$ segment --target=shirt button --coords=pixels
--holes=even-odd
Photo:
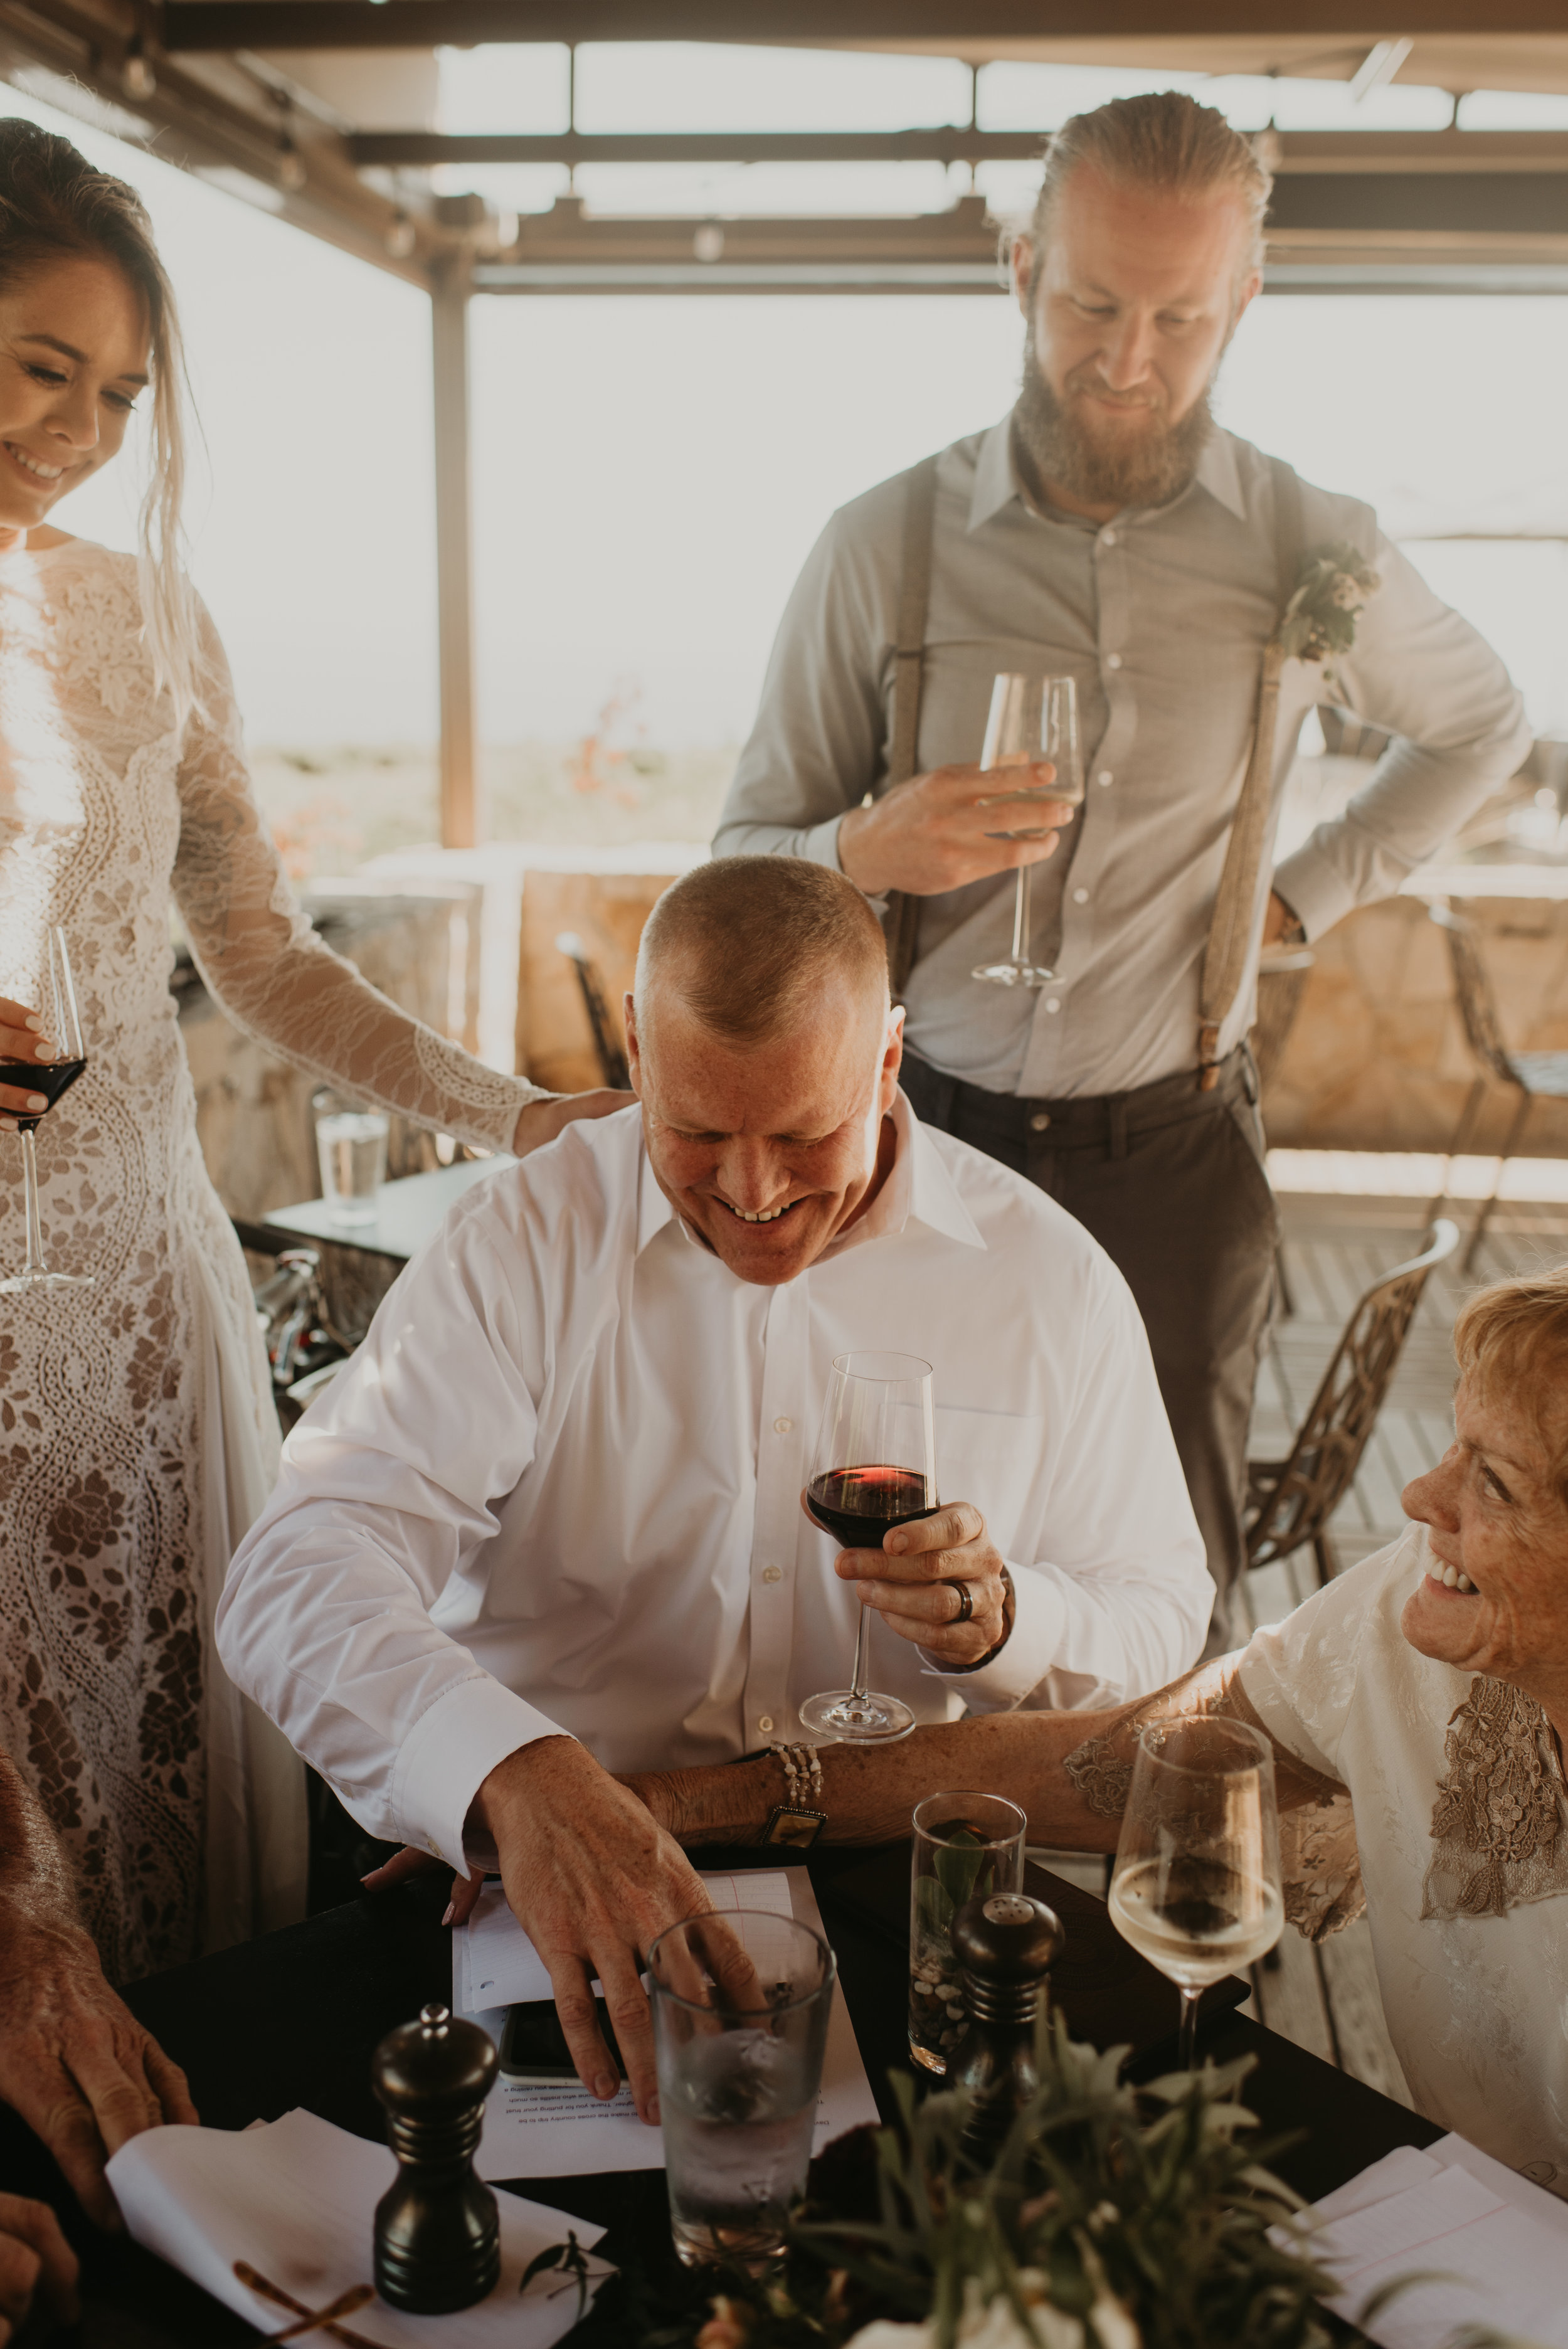
[[[1049,1128],[1051,1122],[1050,1113],[1038,1110],[1031,1114],[1028,1121],[1030,1129],[1035,1132],[1043,1132]]]
[[[1081,905],[1087,903],[1088,898],[1088,893],[1087,889],[1079,887],[1073,892],[1073,901],[1077,904]]]
[[[1117,543],[1115,531],[1107,528],[1101,534],[1100,543],[1107,547],[1113,547]]]
[[[791,1432],[793,1425],[793,1420],[787,1416],[780,1416],[776,1418],[773,1423],[775,1432],[783,1434]]]
[[[774,1727],[774,1722],[772,1716],[763,1715],[758,1718],[758,1729],[765,1733],[771,1733]]]
[[[1113,777],[1111,771],[1101,771],[1097,777],[1097,781],[1100,788],[1108,788],[1112,784]]]
[[[1122,658],[1120,655],[1113,653],[1107,656],[1107,667],[1112,670],[1119,670],[1122,664]]]
[[[776,1584],[781,1579],[781,1569],[776,1566],[770,1565],[763,1569],[762,1578],[763,1582],[769,1585]]]
[[[1047,1013],[1054,1014],[1058,1013],[1061,1007],[1059,999],[1051,998],[1047,999],[1045,1007]]]

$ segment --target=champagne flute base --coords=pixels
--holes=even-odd
[[[975,967],[971,973],[972,979],[1000,986],[1037,988],[1052,982],[1056,976],[1054,971],[1025,962],[1007,959],[996,963]]]
[[[909,1735],[916,1724],[913,1711],[897,1699],[848,1689],[820,1693],[803,1702],[799,1710],[802,1725],[821,1735],[845,1743],[892,1743]]]
[[[46,1270],[24,1273],[0,1281],[0,1294],[14,1294],[46,1288],[95,1285],[96,1277],[90,1274],[77,1276]]]

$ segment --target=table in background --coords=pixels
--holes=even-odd
[[[443,1874],[327,1911],[300,1925],[129,1986],[126,2002],[184,2069],[205,2123],[232,2130],[302,2106],[363,2137],[383,2138],[383,2116],[369,2086],[370,2054],[384,2033],[451,1993],[450,1935],[438,1923],[448,1893]],[[85,2261],[83,2332],[87,2349],[232,2349],[257,2337],[246,2323],[146,2251],[88,2230],[52,2163],[14,2115],[0,2110],[0,2190],[36,2194],[57,2204]],[[1400,2143],[1432,2143],[1440,2130],[1235,2013],[1222,2010],[1209,2022],[1201,2043],[1220,2062],[1247,2052],[1261,2059],[1246,2097],[1269,2133],[1305,2127],[1310,2138],[1276,2165],[1303,2195],[1314,2199]],[[812,1855],[809,1864],[864,2063],[885,2118],[892,2116],[886,2075],[907,2068],[907,1846],[877,1852],[840,1848]],[[1029,1882],[1058,1909],[1069,1938],[1053,1990],[1074,2033],[1103,2044],[1131,2040],[1135,2072],[1147,2075],[1173,2064],[1176,1993],[1117,1936],[1100,1900],[1034,1868]],[[606,2227],[605,2257],[669,2257],[665,2175],[659,2170],[519,2183],[520,2193]],[[778,1853],[704,1852],[703,1864],[724,1871],[778,1865]],[[626,2349],[592,2318],[579,2338]]]
[[[287,1237],[315,1245],[327,1244],[406,1262],[435,1235],[451,1206],[475,1183],[516,1162],[503,1153],[488,1159],[469,1160],[383,1185],[378,1194],[375,1219],[351,1225],[334,1220],[331,1204],[320,1197],[269,1211],[262,1219],[265,1226]]]

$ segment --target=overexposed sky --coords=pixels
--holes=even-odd
[[[1004,297],[705,297],[481,298],[472,314],[481,729],[493,742],[583,733],[614,685],[634,681],[652,740],[671,747],[745,734],[778,616],[801,559],[832,506],[950,439],[989,424],[1011,404],[1022,326]],[[8,91],[9,109],[48,123],[142,190],[181,298],[209,460],[191,511],[193,571],[228,642],[253,740],[288,746],[430,740],[437,724],[428,304],[417,291],[21,95]],[[1372,500],[1394,528],[1568,525],[1561,386],[1568,376],[1568,298],[1272,297],[1254,305],[1229,357],[1218,401],[1222,420],[1327,485]],[[967,118],[968,72],[946,60],[608,47],[579,53],[577,120],[588,128],[862,127]],[[1410,546],[1441,593],[1486,629],[1516,671],[1539,731],[1568,731],[1568,564],[1559,547]],[[631,209],[871,209],[949,202],[961,177],[920,166],[779,176],[779,172],[606,173],[591,199]],[[448,128],[556,129],[564,117],[563,52],[471,51],[450,59],[442,99]],[[1448,120],[1442,93],[1388,88],[1356,116],[1343,85],[1202,85],[1238,120],[1401,128]],[[1135,87],[1129,77],[1024,67],[987,70],[982,123],[1046,129],[1077,106]],[[127,464],[61,506],[62,526],[128,545],[135,484]],[[1568,100],[1476,97],[1461,118],[1474,128],[1568,123]],[[547,205],[561,174],[473,174],[503,202]],[[1027,201],[1030,175],[1012,168],[984,181],[996,204]]]

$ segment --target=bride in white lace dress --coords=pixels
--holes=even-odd
[[[0,1736],[46,1808],[75,1868],[83,1914],[113,1977],[133,1976],[304,1913],[304,1844],[301,1766],[274,1730],[230,1685],[211,1648],[211,1619],[232,1549],[271,1488],[278,1444],[270,1386],[242,1257],[201,1159],[191,1084],[169,987],[171,898],[204,979],[230,1018],[280,1055],[391,1110],[487,1149],[536,1147],[573,1114],[617,1106],[624,1095],[558,1099],[484,1067],[388,1002],[317,938],[295,905],[250,790],[237,712],[221,644],[177,566],[181,367],[173,308],[138,199],[57,140],[13,119],[0,123],[0,1059],[47,1057],[3,973],[34,968],[46,926],[64,927],[73,959],[89,1065],[37,1133],[45,1237],[60,1269],[93,1273],[94,1286],[0,1297]],[[118,452],[132,405],[150,377],[156,470],[139,557],[114,554],[44,524],[54,503]],[[0,1138],[0,1273],[24,1256],[20,1146]],[[36,1097],[0,1085],[0,1130]]]

